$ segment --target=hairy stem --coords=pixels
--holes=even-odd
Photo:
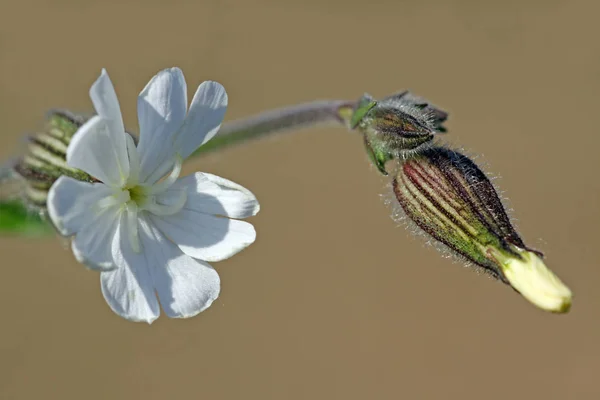
[[[252,117],[244,118],[235,121],[224,123],[216,136],[196,151],[194,155],[206,153],[250,140],[258,139],[277,132],[286,131],[315,126],[315,125],[336,123],[345,126],[347,122],[347,115],[354,107],[357,102],[338,100],[319,101],[290,106],[264,112]]]

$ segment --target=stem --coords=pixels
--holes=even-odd
[[[224,123],[216,136],[197,150],[192,156],[206,153],[250,140],[261,138],[276,132],[304,128],[321,124],[337,123],[346,126],[348,119],[348,114],[355,106],[357,102],[338,100],[319,101],[290,106],[264,112],[252,117],[240,119],[235,121]]]

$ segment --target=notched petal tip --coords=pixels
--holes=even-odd
[[[178,132],[174,141],[174,148],[181,152],[182,157],[185,159],[189,156],[201,146],[210,140],[217,133],[224,118],[228,103],[228,96],[225,89],[220,83],[213,81],[205,81],[199,85],[193,98],[184,122],[181,128]]]
[[[169,67],[171,68],[166,68],[159,72],[162,73],[168,73],[173,75],[177,75],[183,77],[183,71],[178,67]]]
[[[149,325],[150,325],[154,322],[159,318],[159,314],[158,316],[153,316],[144,318],[140,318],[135,316],[126,317],[121,315],[123,318],[129,321],[139,323],[145,323]]]
[[[133,315],[124,315],[119,313],[113,309],[111,308],[112,311],[119,316],[124,319],[131,322],[140,323],[146,323],[150,325],[159,318],[157,316],[148,317],[144,318],[144,317],[141,318],[137,316]]]

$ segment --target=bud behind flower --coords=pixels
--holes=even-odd
[[[62,175],[66,175],[82,181],[92,181],[91,177],[82,171],[68,166],[66,162],[66,154],[67,148],[73,136],[86,119],[72,114],[66,111],[51,111],[48,115],[46,125],[44,130],[29,137],[29,142],[26,154],[20,158],[13,168],[17,175],[22,178],[23,191],[22,196],[25,203],[28,207],[44,213],[46,209],[47,193],[54,182]]]
[[[48,192],[53,184],[60,176],[65,175],[84,182],[98,182],[93,177],[78,169],[69,166],[66,161],[66,152],[72,138],[88,118],[65,110],[53,110],[48,113],[44,130],[29,137],[27,151],[15,164],[12,169],[20,181],[22,200],[28,208],[44,214],[46,210],[46,204]],[[130,134],[136,143],[136,137]]]
[[[440,147],[432,147],[423,150],[417,155],[403,162],[393,181],[394,194],[407,216],[429,235],[472,263],[481,267],[499,280],[510,285],[532,303],[545,310],[555,312],[566,312],[570,308],[572,293],[544,264],[539,253],[527,248],[511,223],[493,185],[475,163],[462,154]]]

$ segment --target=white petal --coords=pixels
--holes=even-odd
[[[185,191],[187,195],[187,201],[184,207],[186,209],[207,214],[225,216],[231,218],[246,218],[257,214],[260,208],[260,206],[254,194],[244,187],[226,179],[211,174],[198,172],[192,175],[187,176],[176,181],[159,199],[160,203],[171,204],[170,197],[178,198],[180,191]]]
[[[216,82],[210,81],[206,81],[199,86],[194,96],[182,129],[177,138],[176,146],[179,150],[181,156],[185,159],[203,144],[210,140],[218,131],[223,120],[227,108],[228,100],[227,94],[223,86]]]
[[[252,225],[246,222],[213,216],[184,209],[174,215],[166,216],[158,216],[150,214],[150,219],[160,230],[163,234],[177,245],[185,254],[198,259],[208,261],[219,261],[229,258],[254,242],[256,234]]]
[[[86,122],[74,135],[67,149],[67,164],[84,171],[108,185],[115,187],[121,186],[127,179],[129,175],[129,162],[124,131],[118,134],[111,130],[106,120],[96,115]]]
[[[104,271],[110,270],[116,267],[112,254],[112,242],[117,229],[119,218],[119,207],[112,207],[97,215],[93,221],[82,228],[76,235],[72,242],[72,250],[77,260],[81,263],[92,269]]]
[[[109,195],[112,191],[106,185],[99,183],[92,183],[82,182],[66,176],[61,176],[52,186],[48,194],[47,204],[49,216],[56,227],[61,234],[67,236],[72,235],[78,232],[83,228],[91,224],[94,220],[95,214],[92,210],[92,206],[99,200]]]
[[[150,225],[150,231],[144,237],[152,241],[143,245],[147,250],[151,246],[152,257],[151,270],[156,290],[163,309],[169,317],[184,318],[192,317],[207,309],[218,296],[220,291],[220,280],[218,274],[209,264],[194,259],[184,254],[175,244],[168,240],[155,228]]]
[[[124,131],[124,127],[118,99],[112,83],[105,69],[102,69],[100,77],[95,81],[90,90],[90,97],[94,105],[96,111],[99,116],[109,121],[110,130],[115,134],[121,135]],[[117,143],[121,148],[125,148],[124,138],[122,138],[123,143]]]
[[[185,118],[187,110],[187,89],[185,79],[182,72],[179,68],[164,69],[153,77],[138,97],[138,116],[140,131],[140,138],[138,146],[141,164],[141,182],[145,182],[148,177],[154,170],[162,165],[173,154],[171,150],[174,144],[175,135],[181,127]]]
[[[151,323],[159,316],[160,310],[155,293],[149,265],[152,259],[153,246],[145,246],[140,253],[135,253],[132,248],[128,237],[129,233],[127,229],[127,212],[122,212],[119,225],[113,240],[112,251],[117,270],[101,273],[101,282],[102,292],[110,308],[117,314],[129,320]]]
[[[139,183],[140,169],[140,164],[139,153],[132,136],[126,133],[126,143],[129,161],[129,169],[128,184],[134,186]]]

